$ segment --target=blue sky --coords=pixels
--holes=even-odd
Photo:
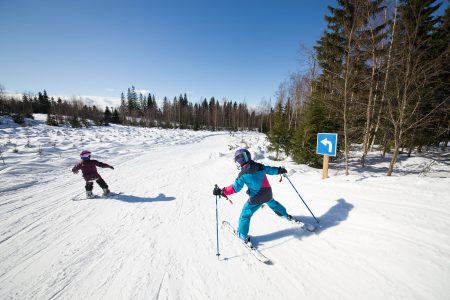
[[[193,102],[212,97],[257,104],[264,98],[272,101],[280,83],[288,78],[289,74],[301,70],[299,44],[311,47],[318,40],[326,25],[324,19],[327,5],[334,5],[335,0],[261,0],[191,1],[185,0],[141,1],[51,0],[30,1],[16,0],[12,1],[0,0],[0,83],[9,91],[37,93],[45,88],[51,95],[81,96],[86,95],[119,98],[122,91],[133,85],[139,90],[148,90],[159,99],[166,96],[170,99],[186,92],[189,100]]]

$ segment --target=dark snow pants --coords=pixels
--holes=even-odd
[[[100,178],[99,178],[95,180],[99,186],[103,189],[108,189],[108,186],[101,176]],[[86,181],[86,183],[85,187],[86,191],[92,191],[93,189],[93,180],[89,181]]]

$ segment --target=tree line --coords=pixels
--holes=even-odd
[[[3,90],[5,89],[0,86],[0,115],[11,115],[15,123],[24,124],[24,118],[33,118],[33,113],[47,114],[47,124],[52,126],[67,125],[74,127],[78,127],[96,125],[105,125],[109,123],[120,122],[116,110],[114,110],[114,115],[108,107],[104,111],[95,106],[89,106],[83,103],[81,100],[74,97],[70,99],[63,99],[59,97],[55,100],[54,97],[49,97],[45,89],[36,95],[28,94],[23,94],[21,98],[17,98],[13,96],[6,96]]]
[[[78,127],[96,125],[106,125],[110,123],[135,126],[190,129],[197,130],[251,130],[268,131],[270,119],[265,111],[258,109],[249,109],[246,103],[240,103],[225,100],[219,101],[212,97],[208,100],[205,98],[197,103],[193,103],[188,100],[186,94],[175,97],[170,101],[165,96],[159,105],[154,96],[150,92],[146,95],[137,92],[133,85],[125,94],[121,93],[121,103],[117,108],[107,107],[103,110],[97,107],[84,104],[81,100],[76,98],[66,99],[49,97],[46,89],[36,95],[23,94],[21,100],[11,96],[7,97],[0,89],[0,115],[11,114],[17,123],[22,123],[25,117],[32,118],[33,113],[47,114],[47,124],[55,126],[66,125],[73,127]]]
[[[198,130],[198,129],[215,130],[255,130],[266,131],[269,125],[267,116],[260,108],[250,109],[245,102],[241,103],[225,100],[219,101],[212,96],[209,100],[205,98],[195,104],[188,100],[186,94],[182,94],[170,100],[166,97],[163,98],[159,106],[155,100],[155,96],[150,93],[146,95],[137,92],[134,86],[128,89],[126,95],[121,93],[121,103],[119,108],[119,112],[122,117],[121,122],[123,124],[147,126],[157,126],[165,128],[170,128],[174,127]]]
[[[296,162],[308,164],[317,167],[321,166],[321,157],[315,154],[317,132],[335,132],[339,134],[338,150],[345,161],[345,171],[348,175],[350,145],[360,145],[362,149],[360,159],[362,167],[366,164],[367,154],[377,145],[381,147],[383,155],[388,151],[393,152],[387,175],[391,175],[401,149],[407,149],[409,156],[414,148],[421,152],[426,145],[446,145],[450,137],[449,105],[450,71],[449,43],[450,39],[450,8],[446,9],[443,16],[436,15],[442,3],[435,0],[338,0],[336,7],[329,7],[329,12],[325,17],[328,26],[312,51],[308,51],[309,67],[307,71],[293,75],[281,85],[278,91],[272,125],[268,137],[274,150],[278,152],[283,151],[291,155]]]

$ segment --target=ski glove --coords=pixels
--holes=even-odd
[[[110,169],[114,170],[114,167],[111,166]]]
[[[75,174],[78,174],[78,171],[71,171]]]
[[[277,174],[283,174],[287,173],[287,170],[283,167],[279,167],[278,170],[279,173]]]
[[[223,191],[223,189],[220,189],[220,188],[216,186],[213,191],[213,195],[218,196],[224,196]]]

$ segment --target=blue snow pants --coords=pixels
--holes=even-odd
[[[251,217],[263,204],[252,204],[248,201],[244,204],[239,220],[238,233],[240,238],[246,240],[249,230]],[[265,203],[265,204],[271,208],[277,215],[287,218],[288,215],[285,207],[274,199],[272,199]]]

